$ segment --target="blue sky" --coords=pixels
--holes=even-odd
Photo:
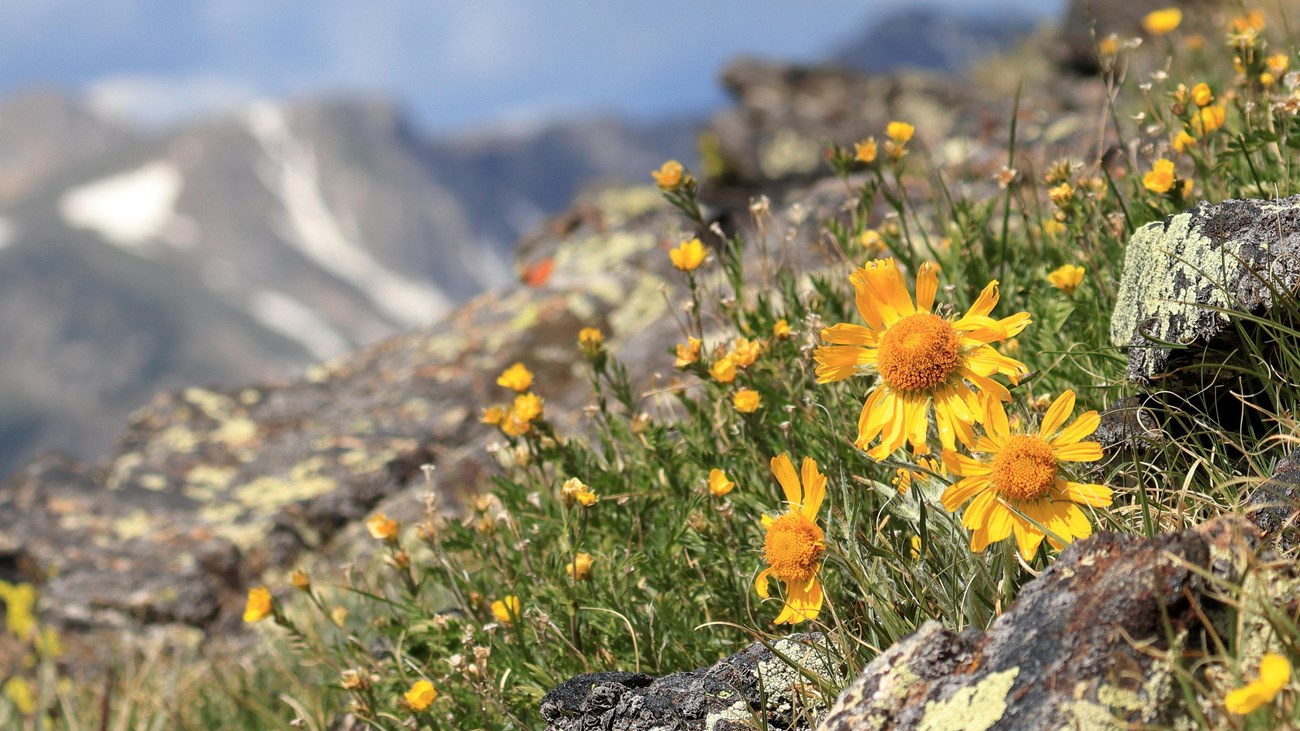
[[[165,121],[258,98],[329,92],[363,92],[398,98],[431,131],[462,131],[507,125],[529,125],[552,117],[603,111],[650,119],[707,111],[723,100],[716,83],[717,69],[740,52],[797,60],[814,59],[889,10],[912,3],[908,0],[662,0],[636,3],[617,0],[127,0],[0,0],[4,7],[0,35],[0,93],[37,84],[84,90],[101,108],[141,120]],[[1058,14],[1065,0],[1001,0],[992,4],[953,0],[934,0],[930,5],[994,13],[1007,7],[1045,16]]]

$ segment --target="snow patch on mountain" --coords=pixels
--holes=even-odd
[[[295,139],[283,110],[273,104],[260,103],[250,107],[244,116],[247,127],[270,162],[262,172],[268,186],[280,199],[286,216],[286,237],[289,243],[318,266],[352,285],[369,299],[379,311],[399,326],[412,327],[426,324],[451,306],[449,300],[433,287],[388,269],[355,240],[331,209],[322,190],[316,155],[311,145]]]
[[[150,256],[149,244],[167,238],[175,217],[174,207],[183,182],[180,172],[168,161],[155,161],[133,170],[108,177],[71,189],[61,197],[59,207],[61,217],[70,226],[93,231],[110,243],[137,255]]]
[[[258,290],[249,297],[249,311],[252,316],[272,331],[301,344],[316,359],[327,360],[350,350],[351,344],[327,322],[315,314],[311,307],[281,292],[270,290]]]

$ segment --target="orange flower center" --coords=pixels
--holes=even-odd
[[[909,393],[929,391],[945,383],[959,364],[959,335],[950,323],[939,316],[927,313],[918,313],[902,319],[887,329],[880,339],[877,366],[881,377],[895,391]]]
[[[819,561],[825,550],[823,531],[811,520],[799,512],[790,512],[775,519],[767,531],[764,547],[764,558],[771,567],[776,577],[788,583],[805,584],[814,576]]]
[[[1003,497],[1023,500],[1040,498],[1048,494],[1055,481],[1058,464],[1051,446],[1039,436],[1017,435],[1012,437],[1008,443],[997,455],[993,461],[992,476],[994,485]]]

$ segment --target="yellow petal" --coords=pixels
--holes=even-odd
[[[802,501],[802,492],[795,470],[788,454],[783,453],[771,459],[770,465],[772,471],[782,488],[787,502],[792,505],[800,505]]]
[[[1100,422],[1099,414],[1095,411],[1089,411],[1076,418],[1073,423],[1064,428],[1058,436],[1049,441],[1054,447],[1079,442],[1084,438],[1094,433],[1099,426]]]
[[[1005,445],[1010,439],[1010,429],[1007,415],[1004,406],[996,399],[990,398],[986,400],[986,410],[984,424],[987,436],[996,444]]]
[[[1244,715],[1252,712],[1271,701],[1276,695],[1276,691],[1270,693],[1268,689],[1257,681],[1248,684],[1244,687],[1232,690],[1225,697],[1224,701],[1225,707],[1230,713]]]
[[[941,502],[944,508],[950,512],[954,512],[964,503],[988,487],[991,480],[989,476],[976,476],[964,479],[947,488],[941,496]]]
[[[1271,688],[1280,689],[1290,681],[1292,669],[1288,660],[1283,656],[1273,653],[1267,653],[1261,660],[1259,681]]]
[[[829,343],[838,345],[877,346],[880,334],[867,327],[850,323],[840,323],[821,330],[821,338]]]
[[[904,421],[907,441],[911,443],[915,453],[929,453],[929,448],[925,441],[928,430],[928,400],[910,400],[905,407],[905,417]]]
[[[1043,532],[1029,521],[1016,515],[1014,530],[1017,547],[1022,557],[1026,560],[1031,560],[1036,554],[1045,536]],[[1030,517],[1039,520],[1037,505],[1033,503],[1027,503],[1022,506],[1022,510]]]
[[[993,279],[984,289],[979,296],[966,313],[966,317],[977,316],[987,316],[992,310],[997,303],[999,298],[998,289],[998,281]]]
[[[1053,452],[1057,460],[1077,462],[1093,462],[1101,459],[1103,455],[1101,444],[1089,441],[1053,447]]]
[[[1011,535],[1014,523],[1012,511],[999,500],[993,500],[986,514],[986,527],[990,543],[998,542],[1007,538]],[[993,494],[990,490],[988,494]]]
[[[825,486],[827,478],[818,469],[816,462],[811,457],[805,457],[801,465],[803,492],[802,513],[810,519],[815,519],[826,493]]]
[[[975,497],[967,507],[963,515],[962,524],[969,529],[987,529],[988,516],[998,497],[996,490],[986,490]]]
[[[763,599],[769,598],[769,587],[770,575],[773,569],[769,567],[760,572],[756,578],[755,583],[755,589],[758,595]]]
[[[952,450],[945,450],[942,454],[943,461],[949,470],[960,476],[966,477],[977,476],[987,476],[991,474],[992,464],[980,461]]]
[[[1065,422],[1073,411],[1076,399],[1075,394],[1072,390],[1067,390],[1055,399],[1045,414],[1039,430],[1039,436],[1045,439],[1050,438]]]
[[[1112,503],[1112,488],[1097,484],[1084,484],[1072,482],[1065,482],[1061,487],[1061,481],[1057,481],[1061,494],[1067,499],[1077,503],[1094,507],[1109,507]]]
[[[916,307],[918,311],[927,312],[931,311],[938,286],[937,269],[931,262],[925,262],[919,269],[916,279]]]
[[[876,388],[865,401],[859,419],[858,428],[859,432],[855,445],[859,449],[866,450],[868,445],[881,431],[885,422],[890,419],[897,405],[897,399],[886,388]]]
[[[857,375],[861,366],[875,363],[878,351],[855,346],[818,346],[814,353],[816,379],[819,384],[841,381]]]

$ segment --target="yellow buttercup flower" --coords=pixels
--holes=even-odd
[[[1143,176],[1143,185],[1148,191],[1163,195],[1173,188],[1176,179],[1176,175],[1173,162],[1163,158],[1153,162],[1153,169]]]
[[[1041,223],[1041,227],[1044,233],[1050,236],[1056,236],[1066,232],[1065,224],[1053,218],[1044,218]]]
[[[702,349],[702,340],[698,338],[688,336],[687,343],[676,345],[676,359],[674,364],[678,369],[683,368],[698,361],[700,357]]]
[[[717,360],[710,369],[710,375],[717,381],[721,383],[729,383],[735,380],[737,369],[737,363],[730,357],[724,357]]]
[[[1276,76],[1280,76],[1286,72],[1289,67],[1290,59],[1286,53],[1279,53],[1270,55],[1266,59],[1266,63],[1268,70]]]
[[[1059,185],[1049,189],[1048,194],[1053,203],[1060,207],[1063,207],[1072,200],[1074,192],[1073,188],[1068,182],[1064,182]]]
[[[1071,264],[1065,264],[1048,274],[1047,278],[1051,284],[1068,295],[1073,295],[1082,281],[1085,273],[1084,267]]]
[[[828,383],[856,376],[875,377],[875,385],[865,401],[858,424],[856,446],[881,461],[909,441],[916,453],[927,453],[928,414],[933,406],[939,436],[945,448],[953,449],[957,439],[968,446],[974,442],[973,424],[979,419],[980,392],[1002,400],[1010,400],[1008,389],[991,378],[995,374],[1007,375],[1014,383],[1028,370],[1024,364],[1000,354],[988,344],[1018,335],[1031,321],[1026,311],[998,320],[988,316],[998,301],[998,281],[990,282],[964,316],[952,322],[932,313],[938,282],[936,268],[927,262],[917,274],[915,305],[892,258],[871,262],[851,275],[858,311],[867,326],[843,323],[822,330],[822,338],[830,344],[815,350],[817,382]],[[881,442],[872,449],[867,446],[879,436]]]
[[[396,537],[400,528],[400,524],[395,520],[390,518],[383,513],[376,513],[367,519],[365,523],[367,529],[374,539],[379,540],[390,540]]]
[[[259,586],[249,590],[245,609],[242,620],[246,623],[254,623],[260,621],[273,614],[273,598],[268,588]]]
[[[791,337],[791,329],[786,319],[782,318],[775,323],[773,327],[773,336],[780,339],[785,339]]]
[[[1238,34],[1244,34],[1257,33],[1263,30],[1266,24],[1264,13],[1260,10],[1256,9],[1251,11],[1244,15],[1233,18],[1230,25],[1232,31]]]
[[[789,510],[775,518],[763,514],[762,523],[766,530],[763,554],[768,566],[756,576],[755,589],[761,598],[768,599],[770,578],[779,579],[785,586],[785,606],[775,620],[776,624],[792,624],[816,619],[823,604],[823,590],[819,578],[822,557],[826,550],[823,530],[815,522],[825,495],[826,477],[819,472],[816,462],[807,456],[802,462],[801,473],[797,475],[788,454],[782,454],[771,459],[771,468],[783,491]]]
[[[35,714],[37,709],[36,697],[26,680],[15,675],[7,680],[3,687],[3,694],[17,709],[19,713],[25,716],[31,716]]]
[[[871,229],[865,229],[858,237],[859,244],[871,254],[875,255],[885,250],[886,246],[883,236],[877,230]]]
[[[1199,114],[1193,117],[1193,125],[1205,134],[1209,134],[1223,127],[1226,120],[1226,108],[1221,105],[1212,105],[1204,107],[1200,110]]]
[[[1182,10],[1176,7],[1170,7],[1149,12],[1142,20],[1142,27],[1149,35],[1158,36],[1170,33],[1180,25],[1182,18]]]
[[[895,143],[901,145],[908,143],[912,139],[915,130],[914,126],[905,122],[897,121],[891,121],[886,128],[886,135]]]
[[[291,577],[291,584],[297,589],[306,592],[311,590],[311,582],[310,575],[305,571],[300,569],[292,572]]]
[[[1273,653],[1268,653],[1261,659],[1258,677],[1243,687],[1232,690],[1224,697],[1225,708],[1232,714],[1248,714],[1262,706],[1272,702],[1277,695],[1290,681],[1292,668],[1286,657]]]
[[[566,573],[572,578],[579,581],[589,579],[591,572],[591,568],[594,561],[593,557],[589,554],[584,552],[579,552],[575,556],[573,561],[566,566]]]
[[[878,150],[876,141],[874,137],[869,137],[855,144],[855,149],[854,160],[867,164],[874,162],[877,156]]]
[[[738,368],[744,368],[753,364],[761,353],[761,344],[757,341],[752,341],[743,337],[737,339],[728,353],[725,357],[733,361]]]
[[[505,407],[498,405],[494,405],[483,410],[480,421],[485,424],[496,426],[501,424],[505,420],[509,413]]]
[[[490,609],[495,619],[502,624],[510,624],[521,615],[521,605],[517,596],[513,595],[508,595],[502,599],[492,602]]]
[[[1032,559],[1045,536],[1044,527],[1055,536],[1047,539],[1058,548],[1057,539],[1065,543],[1092,535],[1092,526],[1080,505],[1104,507],[1111,505],[1112,491],[1107,486],[1069,481],[1061,470],[1061,462],[1094,462],[1103,456],[1100,443],[1082,440],[1096,430],[1100,422],[1097,411],[1088,411],[1064,427],[1075,406],[1075,393],[1067,390],[1048,407],[1037,434],[1012,434],[1004,407],[994,399],[986,399],[985,432],[972,449],[991,456],[985,462],[947,450],[943,456],[948,470],[964,478],[947,489],[940,498],[944,508],[953,513],[969,500],[961,523],[972,531],[971,550],[977,552],[1014,534],[1022,557]]]
[[[684,168],[677,160],[668,160],[662,164],[658,170],[652,171],[651,176],[661,190],[671,190],[679,186],[682,182],[684,175]]]
[[[422,711],[427,709],[438,696],[438,692],[430,681],[422,679],[415,682],[403,697],[407,704],[413,709],[417,711]]]
[[[711,495],[715,497],[723,497],[732,491],[735,487],[735,483],[728,479],[724,471],[720,469],[715,468],[710,471],[708,478],[708,488]]]
[[[733,403],[738,412],[745,413],[752,413],[758,410],[761,405],[761,396],[757,391],[750,389],[742,389],[734,395]]]
[[[496,381],[498,385],[508,388],[518,393],[526,392],[533,384],[534,376],[523,363],[516,363],[503,371]]]
[[[684,272],[691,272],[698,268],[705,260],[707,252],[701,241],[697,238],[681,242],[678,247],[669,251],[670,258],[674,266]]]
[[[1276,77],[1270,72],[1266,71],[1259,74],[1259,81],[1262,87],[1272,87],[1276,82]]]
[[[584,327],[579,331],[578,338],[578,344],[581,351],[587,354],[593,354],[599,352],[604,343],[604,336],[601,330],[591,327]]]
[[[1211,89],[1204,81],[1195,85],[1191,92],[1192,101],[1199,107],[1204,107],[1209,105],[1213,100],[1213,95]]]

